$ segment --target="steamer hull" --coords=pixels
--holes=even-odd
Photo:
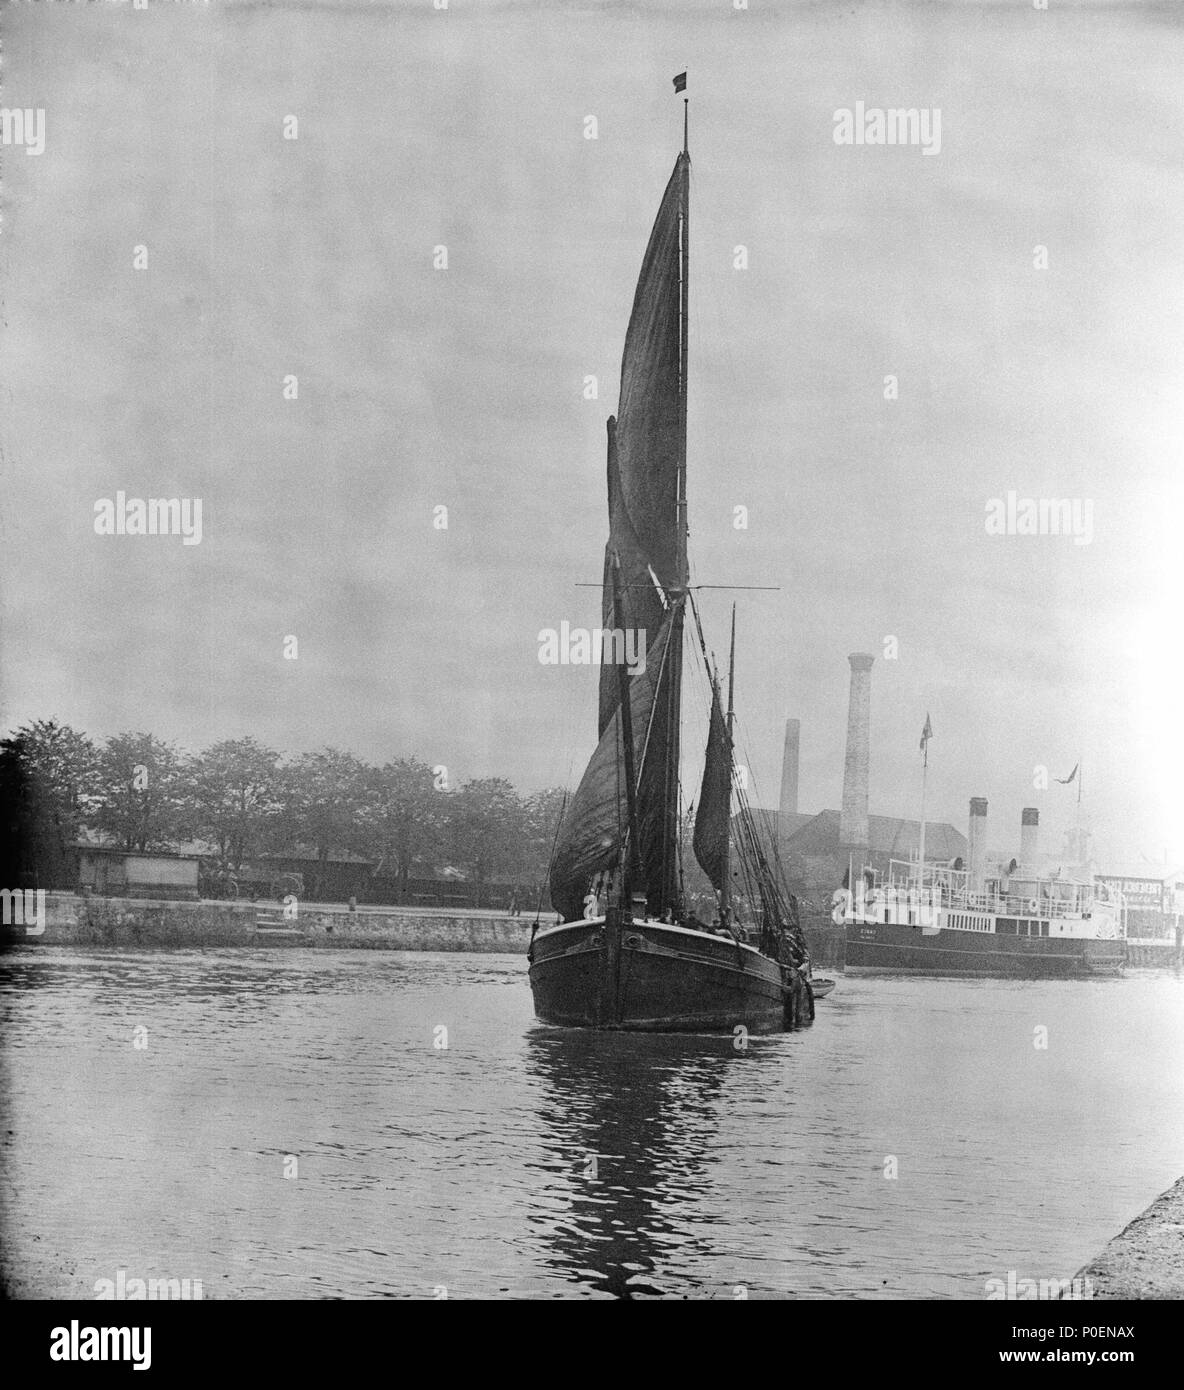
[[[930,935],[916,927],[893,923],[847,924],[845,933],[846,971],[853,974],[901,973],[964,976],[1077,979],[1119,974],[1125,962],[1124,941],[1071,937],[1009,936],[944,928]]]
[[[1090,877],[1023,872],[986,877],[973,888],[967,871],[950,866],[891,860],[885,872],[865,867],[855,876],[856,890],[836,890],[835,920],[845,925],[845,968],[852,973],[900,973],[963,976],[1078,979],[1120,974],[1126,962],[1125,909],[1121,897]]]

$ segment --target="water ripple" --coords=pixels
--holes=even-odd
[[[730,1037],[648,1037],[566,1032],[533,1021],[523,961],[508,957],[303,951],[55,952],[19,947],[0,966],[9,1124],[2,1143],[5,1277],[18,1296],[89,1297],[100,1277],[201,1278],[205,1297],[618,1297],[983,1297],[986,1280],[1013,1269],[1042,1277],[1067,1277],[1184,1168],[1184,983],[1148,972],[1111,982],[842,980],[808,1033],[754,1039],[738,1054]],[[1033,1047],[1035,1025],[1048,1028],[1048,1049]]]

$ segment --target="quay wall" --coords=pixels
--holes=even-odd
[[[419,911],[413,908],[369,911],[301,904],[295,920],[285,920],[279,904],[133,899],[48,893],[45,900],[45,930],[31,935],[21,928],[3,927],[3,939],[48,945],[178,948],[245,946],[288,946],[521,954],[528,948],[532,917]],[[814,964],[821,969],[842,969],[843,932],[833,926],[806,922],[804,927]]]
[[[1078,1279],[1089,1279],[1093,1299],[1141,1299],[1184,1300],[1184,1178],[1181,1178],[1109,1243],[1096,1259],[1079,1271]]]
[[[1134,967],[1171,967],[1184,965],[1184,953],[1177,949],[1174,942],[1165,940],[1160,942],[1127,943],[1127,965]]]
[[[532,918],[510,916],[382,911],[369,912],[301,905],[296,920],[285,920],[280,905],[230,902],[124,899],[47,893],[45,903],[45,930],[33,935],[24,928],[3,927],[4,940],[50,945],[174,948],[245,946],[284,946],[490,953],[524,953],[529,942]]]

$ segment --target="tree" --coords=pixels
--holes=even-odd
[[[450,796],[448,806],[449,841],[456,861],[471,869],[477,892],[477,906],[481,905],[482,890],[489,877],[498,872],[519,872],[524,860],[526,826],[523,806],[510,782],[502,778],[472,779]]]
[[[217,845],[222,866],[238,871],[246,860],[261,851],[271,821],[280,809],[280,774],[278,754],[250,736],[235,740],[225,740],[210,746],[195,759],[190,770],[190,793],[192,800],[192,823],[198,833]]]
[[[362,815],[362,834],[369,856],[377,861],[375,875],[386,865],[393,866],[398,875],[400,899],[406,897],[412,865],[433,855],[442,848],[446,816],[447,797],[436,790],[432,768],[417,759],[397,759],[369,773],[368,793]]]
[[[116,837],[123,849],[144,851],[168,846],[192,831],[192,801],[188,778],[189,762],[183,753],[174,745],[145,732],[128,732],[109,738],[98,758],[98,794],[94,823],[100,829]]]
[[[75,888],[77,872],[74,847],[83,823],[95,804],[97,753],[87,736],[53,719],[33,721],[0,742],[0,804],[4,809],[0,833],[4,841],[4,885]]]
[[[522,871],[524,882],[532,884],[538,897],[547,883],[557,830],[569,796],[565,788],[551,787],[528,795],[522,802],[524,826]]]
[[[317,856],[318,868],[312,894],[314,900],[323,896],[326,865],[331,852],[357,849],[364,840],[363,828],[373,771],[353,755],[328,747],[319,752],[301,755],[284,768],[281,780],[282,806],[278,824],[291,841],[312,846]]]

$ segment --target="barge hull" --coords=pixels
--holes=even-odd
[[[731,1031],[740,1025],[752,1032],[771,1032],[813,1016],[807,985],[804,999],[794,1000],[779,965],[750,947],[710,934],[653,922],[633,922],[622,930],[618,971],[612,971],[603,921],[576,922],[539,933],[533,945],[529,976],[537,1015],[544,1022],[566,1026],[645,1031]],[[799,1005],[810,1017],[786,1018]]]

